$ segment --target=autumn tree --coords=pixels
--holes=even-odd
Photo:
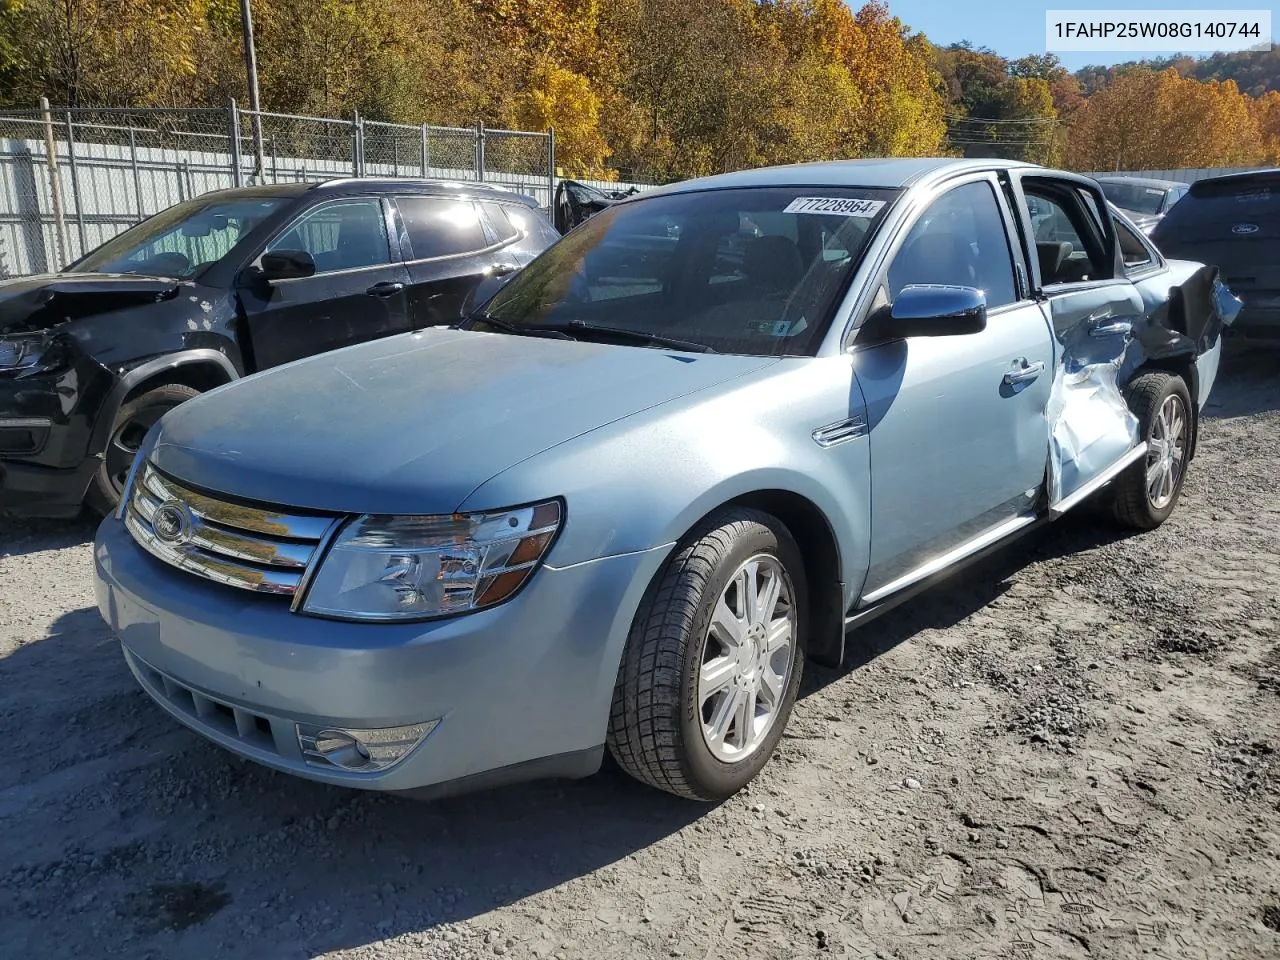
[[[1138,170],[1250,165],[1260,160],[1263,149],[1256,118],[1250,111],[1248,98],[1241,94],[1232,81],[1206,83],[1183,77],[1173,67],[1156,73],[1146,68],[1129,68],[1089,98],[1071,120],[1068,162],[1079,170]]]
[[[1262,145],[1262,162],[1274,165],[1280,164],[1280,92],[1272,90],[1250,104],[1254,122],[1257,124]]]

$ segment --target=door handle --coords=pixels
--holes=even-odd
[[[384,281],[375,284],[367,289],[366,293],[371,296],[383,298],[390,297],[405,290],[405,283],[397,281]]]
[[[1038,360],[1030,363],[1024,358],[1020,358],[1014,362],[1014,367],[1004,375],[1004,382],[1010,386],[1030,382],[1036,379],[1045,369],[1044,362]]]
[[[1121,320],[1112,321],[1108,319],[1093,324],[1090,328],[1090,336],[1097,338],[1103,338],[1116,335],[1129,336],[1132,332],[1132,322]]]
[[[492,264],[489,269],[490,276],[499,277],[506,276],[516,272],[518,266],[514,264],[506,262]]]

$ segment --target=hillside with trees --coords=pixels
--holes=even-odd
[[[705,0],[692,4],[655,0],[253,0],[263,108],[278,112],[402,121],[556,130],[559,163],[567,174],[661,181],[751,166],[838,157],[957,154],[1012,157],[1094,170],[1275,163],[1280,145],[1280,105],[1274,53],[1140,64],[1071,74],[1050,54],[1010,60],[966,43],[940,48],[905,28],[879,0],[854,9],[839,0]],[[238,0],[0,0],[0,107],[31,108],[41,97],[72,106],[219,106],[246,97]]]

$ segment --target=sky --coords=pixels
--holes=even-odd
[[[1232,8],[1237,9],[1271,9],[1273,21],[1279,22],[1274,8],[1257,0],[1237,0],[1226,3],[1216,3],[1209,0],[1116,0],[1109,4],[1098,0],[1009,0],[993,3],[988,0],[886,0],[891,12],[914,30],[925,33],[933,43],[944,46],[967,39],[977,46],[984,46],[1011,60],[1031,53],[1045,53],[1045,9],[1151,9],[1155,10]],[[1169,56],[1165,53],[1107,51],[1091,53],[1070,52],[1057,54],[1065,66],[1073,70],[1092,64],[1107,65],[1132,60]],[[861,4],[857,0],[851,0],[855,8]]]

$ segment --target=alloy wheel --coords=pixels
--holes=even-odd
[[[768,735],[782,709],[796,659],[796,621],[791,580],[782,564],[773,556],[759,553],[743,562],[730,579],[715,606],[705,642],[697,686],[697,698],[704,740],[711,753],[722,762],[736,763],[750,756]]]
[[[1152,422],[1149,441],[1146,468],[1146,483],[1147,495],[1152,508],[1159,510],[1164,509],[1173,499],[1177,492],[1182,475],[1185,460],[1188,418],[1181,398],[1174,393],[1165,398]]]

